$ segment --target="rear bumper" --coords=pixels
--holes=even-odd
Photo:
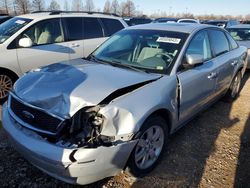
[[[57,146],[47,142],[32,132],[24,128],[20,125],[11,117],[5,104],[3,107],[2,118],[3,127],[7,133],[16,150],[35,166],[53,177],[72,184],[88,184],[102,179],[106,177],[113,176],[120,172],[122,168],[126,165],[127,160],[137,141],[132,141],[119,144],[115,146],[107,147],[102,146],[94,149],[86,149],[82,148],[76,149],[68,149]],[[75,160],[71,161],[72,155]]]

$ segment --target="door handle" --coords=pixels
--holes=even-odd
[[[72,43],[71,46],[73,48],[81,46],[80,45],[76,43]]]
[[[237,59],[236,61],[235,59],[231,64],[232,66],[236,66],[238,63]]]
[[[210,80],[217,78],[218,74],[214,72],[213,72],[208,75],[208,79],[212,79]]]

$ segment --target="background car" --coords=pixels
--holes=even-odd
[[[0,25],[0,54],[1,58],[0,67],[0,101],[6,100],[8,94],[17,78],[24,74],[27,71],[46,65],[58,62],[77,58],[86,57],[98,46],[113,34],[127,26],[127,25],[122,18],[109,14],[90,12],[73,12],[53,11],[51,12],[37,12],[30,14],[18,16],[7,21]]]
[[[238,45],[224,29],[200,24],[179,24],[146,24],[127,28],[115,34],[98,48],[86,59],[78,59],[51,65],[29,72],[17,81],[8,101],[4,106],[2,119],[3,127],[17,150],[35,166],[52,176],[69,183],[80,184],[88,184],[104,178],[115,175],[125,168],[137,177],[141,177],[153,170],[160,160],[170,135],[177,131],[196,115],[213,104],[225,94],[228,99],[233,100],[237,98],[240,91],[241,81],[245,71],[245,64],[247,49]]]
[[[151,22],[154,23],[167,23],[171,22],[171,23],[179,21],[178,20],[178,18],[156,18],[156,19]]]
[[[150,23],[153,21],[149,18],[139,17],[126,17],[124,18],[123,18],[126,23],[130,26],[144,24]]]
[[[248,48],[248,63],[247,68],[250,69],[250,25],[246,24],[240,24],[238,25],[232,26],[228,28],[227,29],[231,36],[236,40],[239,45],[244,46]]]
[[[236,20],[210,20],[203,22],[206,24],[218,26],[224,28],[231,27],[231,26],[240,24],[240,22]]]
[[[195,19],[180,19],[176,22],[179,23],[200,23],[200,21]]]

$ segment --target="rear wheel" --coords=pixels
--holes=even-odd
[[[14,82],[15,82],[17,78],[14,76],[10,74],[5,74],[7,73],[0,72],[0,102],[1,104],[7,100],[9,92],[13,88]]]
[[[241,72],[239,71],[234,78],[226,95],[226,97],[227,99],[232,101],[236,99],[237,99],[237,98],[239,95],[241,83],[242,77]]]
[[[128,164],[127,168],[128,172],[137,177],[140,177],[151,171],[152,171],[159,161],[162,155],[164,147],[166,143],[167,137],[167,126],[166,122],[162,117],[158,116],[154,116],[150,118],[144,123],[144,124],[140,132],[139,140],[137,144],[132,152],[128,162]]]

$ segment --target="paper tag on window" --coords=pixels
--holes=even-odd
[[[24,24],[26,22],[23,20],[18,20],[14,23],[20,24]]]
[[[181,40],[182,39],[176,38],[162,37],[160,37],[157,39],[157,43],[158,42],[168,43],[179,44]]]

